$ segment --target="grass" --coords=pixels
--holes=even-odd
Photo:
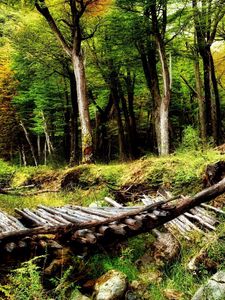
[[[207,165],[220,160],[225,160],[225,155],[220,155],[218,151],[210,150],[204,152],[191,150],[177,153],[164,157],[146,156],[134,162],[90,165],[83,165],[72,168],[55,169],[41,166],[37,168],[33,167],[19,168],[0,161],[0,182],[2,187],[11,185],[17,187],[34,182],[40,184],[42,188],[54,189],[59,187],[62,179],[72,174],[73,180],[68,181],[72,185],[72,189],[65,189],[57,193],[48,193],[24,197],[18,196],[0,195],[0,209],[12,213],[15,207],[20,208],[26,207],[34,208],[39,204],[54,206],[61,206],[66,204],[87,205],[93,202],[103,204],[104,197],[110,195],[110,185],[117,189],[127,186],[142,185],[154,190],[162,184],[172,190],[173,194],[193,194],[202,189],[202,176]],[[135,280],[144,285],[148,298],[154,300],[163,300],[168,299],[167,293],[174,293],[174,299],[189,300],[200,285],[208,279],[211,275],[209,271],[204,264],[200,265],[198,277],[187,270],[187,264],[202,248],[206,249],[209,258],[216,263],[218,269],[225,269],[224,254],[225,246],[224,242],[225,230],[224,219],[222,219],[216,233],[211,233],[204,239],[196,235],[194,242],[181,241],[182,245],[181,258],[173,263],[162,266],[157,266],[150,262],[143,272],[136,266],[135,261],[141,257],[150,246],[154,239],[150,233],[129,239],[120,253],[104,253],[93,256],[87,263],[88,272],[95,278],[112,269],[120,270],[126,274],[130,283]],[[33,276],[38,276],[35,272]]]

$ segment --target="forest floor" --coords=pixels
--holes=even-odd
[[[187,151],[160,158],[148,155],[136,161],[121,163],[83,165],[71,168],[55,168],[47,166],[33,167],[15,167],[0,161],[0,177],[1,187],[9,187],[14,189],[9,190],[10,195],[0,195],[0,209],[8,212],[13,213],[15,208],[33,208],[40,204],[52,206],[59,206],[67,204],[77,204],[86,206],[94,202],[105,205],[104,197],[109,196],[126,205],[134,205],[142,194],[154,194],[161,185],[168,189],[175,195],[189,195],[194,194],[202,189],[204,185],[204,172],[207,165],[220,160],[225,160],[225,155],[213,150],[203,151]],[[222,217],[216,232],[209,233],[205,236],[197,235],[192,237],[191,241],[184,240],[180,235],[176,237],[182,246],[179,255],[174,261],[157,261],[150,259],[140,267],[136,262],[141,260],[148,253],[150,258],[152,253],[152,247],[155,237],[151,234],[145,234],[130,239],[123,244],[118,251],[110,253],[104,251],[91,257],[86,261],[79,264],[82,273],[87,271],[93,280],[113,268],[126,273],[130,286],[135,285],[142,293],[139,299],[163,300],[168,299],[190,299],[199,286],[204,282],[217,270],[225,269],[225,245],[224,241],[225,231],[225,221]],[[21,277],[21,271],[14,273],[6,287],[0,287],[0,293],[12,295],[2,299],[65,299],[77,299],[69,296],[68,291],[79,287],[78,281],[74,275],[74,267],[70,267],[64,274],[51,279],[56,287],[52,297],[48,298],[42,289],[40,273],[29,263]],[[206,257],[199,263],[197,271],[193,273],[188,270],[187,266],[191,259],[200,253],[202,249],[207,253]],[[37,290],[31,291],[30,280],[34,280]],[[19,187],[28,185],[35,186],[30,189],[23,189]],[[73,278],[73,284],[64,284],[71,279],[71,273]],[[223,195],[218,201],[218,205],[225,200]],[[38,289],[38,298],[34,296]],[[24,297],[25,293],[29,293],[29,297]],[[38,193],[44,190],[49,192],[43,193]],[[16,292],[17,298],[12,297]],[[25,280],[26,276],[29,280]]]

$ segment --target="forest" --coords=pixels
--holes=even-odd
[[[117,159],[124,161],[140,157],[149,152],[164,156],[176,150],[181,143],[185,130],[198,136],[204,148],[207,144],[218,145],[223,143],[224,127],[223,121],[224,111],[224,16],[225,10],[223,1],[115,1],[106,0],[72,1],[12,1],[1,3],[1,38],[0,93],[1,97],[0,124],[0,155],[2,159],[22,165],[37,165],[55,161],[74,165],[84,162],[100,161],[107,162]]]
[[[225,177],[225,0],[9,0],[0,0],[0,254],[0,299],[15,300],[139,300],[225,300],[225,212],[224,207]]]

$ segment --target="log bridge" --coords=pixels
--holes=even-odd
[[[92,245],[105,245],[110,242],[114,242],[137,234],[150,231],[160,226],[164,225],[169,231],[174,232],[178,231],[185,237],[189,239],[187,233],[194,230],[202,232],[209,230],[215,230],[215,224],[219,222],[216,218],[216,213],[225,215],[224,211],[204,203],[212,200],[225,192],[225,178],[219,182],[208,188],[203,190],[192,197],[172,197],[168,195],[159,195],[155,200],[147,196],[144,196],[139,206],[125,207],[109,198],[106,197],[106,201],[113,205],[113,207],[84,207],[67,205],[63,207],[47,207],[40,204],[36,210],[25,209],[16,209],[17,218],[0,211],[0,245],[1,253],[25,252],[35,248],[36,254],[43,252],[50,245],[55,248],[70,246],[78,252]]]

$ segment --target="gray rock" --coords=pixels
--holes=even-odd
[[[96,296],[96,300],[113,300],[120,299],[124,295],[127,286],[126,275],[119,271],[113,270],[111,270],[99,278],[96,282],[95,286]]]
[[[200,287],[193,297],[192,300],[224,300],[225,298],[225,271],[219,271],[210,278],[206,284]]]

